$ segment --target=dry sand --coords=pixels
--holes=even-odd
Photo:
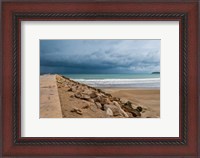
[[[158,89],[144,89],[124,88],[107,88],[102,90],[109,93],[116,97],[125,98],[136,104],[141,105],[142,105],[147,108],[147,111],[144,113],[142,113],[142,117],[148,117],[155,118],[160,117],[160,90]]]
[[[69,79],[64,79],[60,76],[56,75],[42,75],[40,78],[40,118],[62,118],[60,117],[68,118],[98,118],[121,117],[125,118],[128,113],[129,117],[133,117],[132,114],[127,111],[122,107],[122,111],[121,115],[117,115],[109,116],[105,110],[103,110],[96,105],[96,101],[90,98],[86,99],[76,98],[77,91],[85,95],[85,92],[89,94],[88,90],[89,91],[96,91],[98,95],[104,93],[100,92],[97,92],[98,90],[94,88],[68,80]],[[142,109],[140,118],[156,118],[160,117],[160,89],[143,89],[111,88],[101,89],[108,94],[112,94],[111,98],[119,98],[123,100],[127,100],[132,102],[132,107],[136,110],[138,106],[143,108]],[[73,91],[68,90],[70,87],[80,87]],[[123,114],[124,110],[125,110],[126,115]],[[109,103],[113,104],[113,100]],[[116,101],[119,103],[121,101]],[[113,106],[116,104],[112,105]]]

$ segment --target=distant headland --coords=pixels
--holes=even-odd
[[[152,74],[160,74],[160,72],[152,72]]]

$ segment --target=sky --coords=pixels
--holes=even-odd
[[[132,73],[149,73],[157,71],[160,71],[160,40],[40,40],[40,73],[50,73],[73,74],[103,74]]]

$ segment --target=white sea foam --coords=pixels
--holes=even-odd
[[[82,83],[92,86],[97,87],[153,87],[151,88],[155,87],[159,88],[160,86],[160,78],[147,78],[145,79],[74,79],[74,80],[79,82]]]

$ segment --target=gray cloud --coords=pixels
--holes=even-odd
[[[156,71],[160,71],[160,40],[40,40],[40,57],[41,73],[142,73]]]

